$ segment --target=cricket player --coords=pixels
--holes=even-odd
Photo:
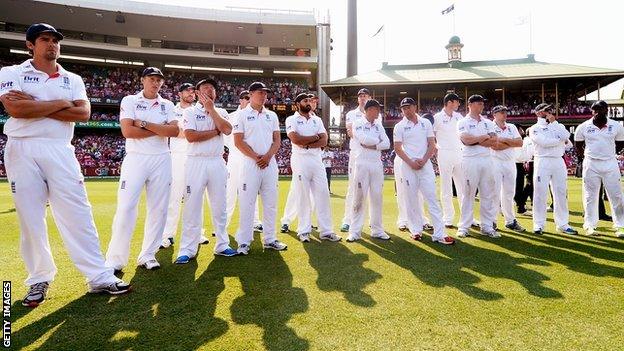
[[[187,148],[188,144],[184,136],[183,123],[183,111],[187,108],[191,107],[195,100],[195,87],[190,83],[182,83],[178,89],[178,95],[180,102],[174,107],[174,114],[180,130],[179,134],[175,137],[169,138],[169,145],[171,153],[172,163],[172,178],[171,189],[167,214],[167,218],[160,248],[167,248],[174,244],[174,236],[177,231],[181,205],[185,188],[184,175]],[[208,243],[208,239],[203,237],[202,244]]]
[[[515,161],[518,151],[522,146],[523,142],[522,138],[515,125],[506,122],[508,110],[506,106],[498,105],[492,109],[495,125],[494,130],[497,136],[497,141],[492,147],[492,156],[495,185],[496,207],[495,222],[501,208],[505,221],[505,228],[519,232],[524,232],[525,230],[518,222],[515,217],[513,206],[516,184],[516,165]]]
[[[393,134],[394,147],[397,157],[401,159],[401,183],[405,192],[405,201],[399,205],[407,206],[405,210],[407,215],[408,226],[411,233],[411,238],[418,241],[422,240],[422,216],[416,212],[418,208],[422,208],[424,204],[420,201],[419,192],[423,195],[429,206],[429,212],[433,222],[434,232],[432,238],[434,242],[449,245],[456,243],[454,239],[446,235],[442,215],[442,211],[436,195],[435,174],[430,159],[435,154],[436,150],[433,128],[430,122],[417,114],[417,103],[411,98],[407,97],[401,101],[400,106],[404,118],[395,125]]]
[[[569,141],[570,134],[563,125],[557,122],[553,105],[542,103],[536,106],[537,123],[528,129],[528,134],[534,145],[533,201],[533,226],[534,234],[541,235],[545,228],[549,184],[552,192],[554,205],[554,219],[557,230],[565,234],[574,235],[579,233],[568,225],[569,216],[567,200],[567,171],[563,156],[566,145]]]
[[[371,99],[370,91],[366,88],[362,88],[357,92],[358,107],[348,112],[345,116],[347,133],[350,139],[349,146],[348,180],[347,192],[345,199],[345,209],[344,216],[342,220],[341,232],[348,232],[351,224],[351,215],[353,211],[353,196],[354,190],[353,186],[354,178],[353,174],[354,164],[353,164],[355,157],[353,150],[357,143],[353,138],[353,132],[352,125],[358,120],[364,118],[365,111],[364,108],[367,101]]]
[[[453,193],[453,183],[454,183],[459,201],[461,204],[461,197],[464,192],[464,176],[461,168],[462,154],[461,150],[463,145],[457,133],[457,124],[464,117],[457,111],[460,105],[460,99],[458,95],[454,93],[449,93],[444,96],[444,106],[442,110],[434,115],[434,120],[433,127],[437,145],[437,160],[440,176],[440,198],[442,206],[444,223],[447,228],[452,228],[455,214],[455,210],[452,197]]]
[[[264,107],[269,89],[261,82],[254,82],[248,88],[250,99],[250,103],[246,108],[239,111],[236,122],[233,126],[234,143],[243,155],[239,188],[240,225],[236,237],[239,254],[248,255],[253,237],[253,213],[258,193],[262,197],[263,248],[280,251],[287,249],[287,245],[277,240],[275,224],[277,208],[278,167],[275,156],[280,146],[280,135],[279,122],[276,114]]]
[[[203,79],[198,82],[195,87],[198,97],[198,103],[184,111],[184,133],[189,145],[187,149],[187,158],[185,170],[185,204],[183,212],[183,226],[179,252],[175,264],[186,264],[196,257],[198,248],[202,241],[203,216],[203,202],[204,194],[207,190],[209,199],[213,225],[217,240],[214,251],[215,255],[231,257],[238,253],[229,246],[229,237],[226,231],[227,212],[226,205],[226,193],[227,171],[225,162],[222,156],[224,147],[223,136],[231,133],[232,127],[228,120],[228,114],[224,109],[215,107],[216,91],[217,83],[211,79]]]
[[[233,132],[228,135],[223,135],[224,142],[227,147],[229,152],[228,156],[227,167],[228,174],[227,179],[227,192],[226,196],[227,200],[227,218],[226,227],[228,227],[235,209],[238,196],[238,186],[241,172],[242,156],[239,150],[235,147],[233,139]],[[229,114],[228,119],[231,125],[236,125],[236,117],[239,111],[247,107],[249,103],[249,91],[243,90],[239,95],[239,106],[237,110]],[[254,231],[262,231],[262,224],[259,218],[259,204],[257,201],[254,213]]]
[[[115,277],[112,269],[106,267],[100,248],[98,236],[79,165],[70,141],[73,137],[74,123],[88,121],[91,110],[83,81],[79,76],[66,70],[57,63],[60,52],[60,43],[64,36],[49,24],[38,23],[30,26],[26,33],[26,45],[33,58],[17,65],[0,68],[0,101],[10,116],[4,127],[4,132],[8,137],[4,154],[6,170],[20,226],[20,251],[28,273],[25,283],[30,288],[22,301],[23,306],[35,307],[45,301],[48,289],[57,272],[48,239],[46,220],[46,205],[49,201],[53,217],[71,259],[80,272],[86,277],[90,293],[124,294],[130,290],[130,285]]]
[[[139,265],[149,270],[161,268],[155,256],[162,240],[170,195],[171,173],[171,156],[167,138],[179,136],[179,130],[174,113],[174,106],[172,102],[161,97],[159,92],[164,83],[164,76],[158,67],[146,67],[141,74],[143,90],[136,94],[127,96],[122,99],[120,109],[120,121],[122,134],[126,139],[126,155],[122,163],[117,200],[117,207],[112,226],[112,234],[106,257],[106,265],[120,271],[128,264],[130,243],[136,222],[138,211],[137,207],[144,187],[146,191],[147,211],[142,248],[137,260]]]
[[[287,118],[285,123],[287,135],[292,143],[292,164],[293,174],[291,182],[291,189],[298,193],[296,207],[299,220],[297,232],[301,242],[309,242],[312,229],[311,220],[312,207],[310,199],[313,195],[319,226],[320,240],[339,241],[343,238],[333,233],[329,190],[327,186],[327,180],[321,156],[321,148],[327,145],[328,136],[322,121],[318,116],[312,114],[311,98],[307,93],[301,93],[295,97],[294,101],[298,109],[295,114]]]
[[[370,199],[370,209],[369,213],[370,219],[371,237],[383,240],[390,240],[389,235],[383,230],[382,221],[382,211],[384,171],[380,151],[390,149],[390,141],[379,118],[381,106],[377,100],[369,99],[364,106],[365,116],[353,122],[352,128],[354,144],[352,150],[354,168],[353,173],[353,191],[352,220],[347,241],[352,242],[360,239],[364,221],[365,203],[366,196]]]
[[[499,238],[500,234],[493,228],[496,212],[495,182],[492,170],[493,166],[491,155],[491,148],[497,141],[494,123],[481,114],[483,110],[485,99],[480,95],[472,95],[468,100],[469,113],[457,123],[457,133],[463,145],[461,153],[462,157],[461,168],[463,172],[464,185],[459,188],[463,190],[460,197],[461,213],[457,235],[460,239],[469,236],[468,230],[473,221],[473,209],[476,192],[479,191],[480,207],[480,234],[493,238]]]
[[[600,193],[600,185],[603,184],[612,208],[613,222],[616,229],[616,236],[624,239],[624,202],[620,180],[621,176],[617,159],[617,154],[624,146],[624,127],[619,123],[607,117],[608,105],[605,101],[599,100],[592,104],[593,117],[579,125],[576,129],[574,136],[578,156],[583,165],[582,173],[583,185],[584,223],[583,227],[588,235],[596,235],[595,231],[598,221],[598,204]]]

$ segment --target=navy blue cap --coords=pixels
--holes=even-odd
[[[309,98],[315,100],[319,98],[314,94],[312,93],[308,93],[308,96]]]
[[[507,107],[503,105],[498,105],[493,108],[492,108],[491,112],[493,113],[504,112],[502,111],[507,112],[509,111]]]
[[[366,88],[362,88],[358,91],[357,96],[364,94],[371,95],[370,91]]]
[[[194,88],[193,84],[186,82],[187,83],[183,83],[178,87],[178,91],[181,92],[190,88]]]
[[[377,107],[381,108],[382,106],[378,101],[374,99],[371,99],[367,101],[364,107],[365,110],[372,107]]]
[[[251,92],[259,90],[263,90],[267,92],[269,92],[270,91],[264,83],[260,82],[254,82],[248,87],[247,91]]]
[[[217,86],[217,82],[214,80],[210,78],[206,78],[201,80],[196,83],[195,88],[199,90],[200,86],[204,84],[208,84],[212,85],[215,89],[216,91]]]
[[[311,94],[305,93],[301,93],[297,95],[294,100],[295,103],[299,103],[301,101],[305,99],[309,99]]]
[[[407,98],[403,98],[400,103],[400,107],[402,107],[412,105],[416,105],[416,103],[414,99],[410,97],[405,97]]]
[[[444,103],[445,104],[450,101],[461,101],[461,98],[456,93],[450,92],[452,93],[447,93],[444,97],[443,101]]]
[[[148,67],[143,70],[141,77],[151,76],[153,75],[157,75],[163,78],[164,78],[164,76],[161,70],[156,67]]]
[[[44,23],[37,23],[31,25],[26,32],[26,40],[32,43],[34,43],[39,35],[43,33],[50,33],[56,36],[58,40],[63,40],[64,36],[52,26],[48,24]]]
[[[243,98],[248,96],[249,95],[249,91],[248,90],[244,90],[239,93],[239,99],[243,99]]]
[[[606,109],[608,108],[608,104],[604,101],[602,100],[598,100],[591,105],[591,109],[593,110],[602,109]]]
[[[468,103],[481,102],[485,102],[486,100],[483,96],[476,94],[472,95],[468,98]]]

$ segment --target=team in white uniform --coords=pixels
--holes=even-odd
[[[228,114],[224,109],[215,107],[216,91],[217,83],[211,79],[204,79],[195,84],[199,102],[192,107],[185,109],[183,115],[184,134],[189,144],[187,148],[187,159],[185,167],[185,204],[183,212],[183,226],[178,257],[174,263],[185,264],[196,257],[199,245],[204,241],[201,237],[203,225],[203,204],[204,194],[207,190],[216,240],[214,251],[215,255],[228,256],[233,256],[238,253],[229,246],[229,237],[226,231],[227,212],[226,205],[226,193],[227,171],[223,155],[224,145],[223,134],[227,135],[231,133],[232,127],[228,120]]]
[[[613,222],[616,229],[616,237],[624,237],[624,202],[620,180],[621,176],[617,158],[616,144],[621,151],[624,140],[624,128],[621,123],[614,121],[607,117],[608,107],[605,101],[599,100],[592,105],[593,118],[584,122],[577,127],[574,135],[574,139],[577,147],[579,158],[582,162],[584,221],[583,227],[588,235],[596,235],[595,231],[598,221],[598,204],[600,193],[600,184],[603,184],[611,205]]]
[[[4,155],[4,160],[20,228],[20,251],[28,273],[25,283],[30,289],[22,301],[23,306],[35,307],[44,302],[50,284],[57,272],[49,243],[46,222],[46,205],[49,201],[53,217],[71,259],[79,270],[86,278],[90,292],[105,292],[111,294],[121,294],[129,291],[130,286],[114,276],[113,269],[107,268],[100,247],[98,236],[79,165],[70,142],[73,137],[74,122],[83,122],[89,119],[91,110],[83,81],[78,75],[67,71],[57,63],[60,52],[60,42],[64,36],[49,24],[37,23],[29,27],[26,34],[26,44],[33,57],[19,65],[7,66],[0,69],[0,101],[10,117],[4,127],[4,132],[8,137]]]
[[[164,83],[164,76],[158,68],[148,67],[143,71],[141,81],[144,89],[137,94],[124,97],[121,102],[120,113],[120,121],[122,133],[126,139],[126,155],[122,163],[117,200],[117,207],[112,226],[112,234],[106,257],[106,265],[120,271],[127,265],[130,251],[130,244],[138,213],[138,204],[144,187],[146,192],[147,211],[142,248],[137,260],[138,264],[149,270],[161,268],[155,256],[161,243],[165,224],[170,193],[171,178],[171,157],[167,138],[178,136],[179,130],[174,114],[174,106],[172,102],[159,96],[159,92]]]
[[[562,124],[558,123],[552,106],[544,102],[534,109],[538,118],[536,123],[528,129],[528,134],[534,145],[533,204],[533,230],[535,234],[542,234],[545,228],[547,206],[548,186],[552,190],[554,207],[554,219],[557,230],[566,234],[575,235],[579,233],[568,225],[569,216],[567,198],[567,169],[563,157],[567,145],[571,145],[569,138],[570,134]]]
[[[311,220],[312,209],[311,202],[313,196],[319,225],[319,236],[321,240],[340,241],[341,237],[336,235],[333,231],[333,226],[330,203],[330,197],[325,170],[321,157],[322,148],[327,144],[328,135],[321,119],[312,113],[311,98],[307,93],[300,93],[294,101],[299,111],[285,120],[286,132],[292,143],[292,150],[291,165],[292,171],[291,190],[298,194],[296,198],[296,212],[299,220],[297,230],[300,241],[309,242],[312,229]]]

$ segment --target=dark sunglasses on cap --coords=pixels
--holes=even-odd
[[[250,100],[250,97],[249,96],[245,96],[240,99],[249,100]]]

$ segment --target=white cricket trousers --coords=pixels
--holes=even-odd
[[[567,171],[563,157],[535,157],[534,161],[533,188],[533,230],[545,229],[547,207],[548,191],[549,183],[553,194],[554,216],[555,224],[557,228],[564,228],[568,226],[569,216],[567,198]]]
[[[255,161],[248,157],[243,156],[241,171],[241,177],[239,187],[239,211],[240,223],[238,231],[236,235],[236,240],[239,246],[243,244],[249,245],[253,239],[253,213],[259,193],[262,200],[263,212],[262,210],[263,240],[264,243],[271,243],[277,239],[275,226],[277,213],[278,179],[278,168],[274,156],[271,160],[268,167],[261,169],[256,165]]]
[[[516,180],[516,165],[514,160],[501,160],[493,157],[495,188],[496,202],[496,211],[494,219],[496,221],[498,214],[502,211],[505,220],[505,224],[511,224],[516,220],[515,216],[513,203],[515,194]]]
[[[191,257],[196,256],[201,239],[204,215],[203,206],[204,192],[208,192],[212,221],[217,242],[213,251],[220,252],[229,247],[229,239],[226,229],[227,214],[226,205],[226,193],[227,171],[225,163],[222,157],[188,156],[186,163],[185,204],[183,211],[183,217],[182,234],[180,243],[179,256],[185,255]]]
[[[409,227],[407,210],[406,191],[404,184],[404,178],[402,175],[403,161],[399,156],[395,156],[393,167],[394,171],[396,190],[397,196],[396,194],[398,208],[397,227],[404,225]],[[418,197],[418,201],[421,205],[416,208],[416,215],[419,216],[418,221],[424,225],[425,223],[429,223],[429,219],[426,216],[424,210],[424,201],[422,192],[418,191],[416,195]]]
[[[311,222],[313,207],[315,207],[319,228],[319,233],[321,236],[333,233],[333,227],[330,203],[330,197],[329,190],[327,186],[327,177],[323,163],[320,155],[302,154],[294,154],[292,158],[293,177],[291,183],[291,189],[295,188],[297,203],[296,203],[298,218],[298,234],[306,233],[310,233],[312,229]],[[314,200],[314,205],[312,207],[311,194]]]
[[[624,202],[620,180],[621,176],[617,159],[609,160],[600,160],[585,158],[583,162],[582,176],[583,182],[584,212],[584,229],[590,228],[595,229],[598,223],[598,204],[600,193],[600,184],[603,183],[607,194],[612,211],[614,226],[618,228],[624,227]]]
[[[292,175],[291,183],[289,187],[289,190],[285,204],[284,211],[283,215],[280,221],[282,225],[289,225],[297,217],[298,209],[299,197],[299,193],[297,187],[293,186],[295,178],[294,176],[295,172],[294,167],[295,169],[294,162],[296,162],[295,158],[295,153],[291,154],[290,163],[291,167]],[[310,199],[309,195],[307,199]]]
[[[384,177],[383,165],[380,159],[363,160],[354,161],[353,182],[353,196],[352,213],[351,217],[352,221],[349,231],[349,235],[355,238],[360,238],[362,229],[364,222],[365,205],[367,194],[370,202],[369,215],[370,219],[371,235],[380,234],[384,232],[382,222],[383,185]]]
[[[461,197],[464,192],[463,185],[465,184],[464,173],[461,167],[462,163],[461,150],[438,150],[437,156],[437,160],[440,176],[440,197],[443,213],[443,220],[445,225],[452,225],[454,220],[455,210],[453,202],[453,195],[452,188],[454,182],[458,198],[460,205],[462,202]]]
[[[422,232],[424,222],[422,214],[425,200],[428,205],[429,211],[434,229],[433,238],[441,239],[446,237],[441,206],[436,196],[435,175],[432,164],[429,160],[420,170],[414,170],[407,163],[401,162],[401,168],[402,181],[405,191],[405,202],[409,231],[414,234]]]
[[[171,178],[171,158],[169,153],[156,155],[129,153],[123,160],[117,198],[117,207],[113,222],[111,239],[106,256],[106,266],[117,269],[121,269],[127,265],[129,257],[130,244],[136,223],[138,211],[138,205],[143,188],[145,187],[147,211],[145,221],[142,248],[137,260],[138,265],[154,259],[161,242],[167,214],[167,207],[169,202]]]
[[[347,190],[345,198],[345,207],[344,216],[342,220],[342,224],[350,225],[352,221],[353,205],[354,183],[354,167],[355,159],[354,153],[351,149],[349,153],[348,168],[348,181]]]
[[[226,228],[230,223],[235,209],[238,196],[238,189],[241,172],[241,165],[242,161],[241,156],[235,156],[235,154],[231,152],[228,159],[227,168],[226,202],[227,212]],[[259,205],[257,202],[254,213],[254,227],[261,224],[259,217]]]
[[[492,168],[493,164],[491,157],[476,156],[478,157],[463,157],[461,165],[464,175],[464,182],[463,186],[459,186],[463,192],[460,198],[460,208],[461,212],[458,227],[459,230],[468,231],[473,221],[473,212],[476,192],[478,188],[480,205],[480,221],[482,230],[492,230],[496,212],[496,204],[495,185]]]
[[[181,205],[184,196],[185,182],[185,164],[187,157],[185,153],[171,153],[172,167],[172,177],[170,195],[167,213],[167,217],[162,239],[173,238],[177,232]]]
[[[28,276],[24,283],[28,286],[38,283],[53,281],[57,270],[52,254],[48,238],[46,219],[46,204],[49,200],[52,215],[71,259],[75,265],[86,278],[91,287],[117,282],[112,269],[106,268],[91,210],[79,165],[74,153],[74,147],[65,141],[51,139],[19,138],[8,138],[4,153],[5,166],[20,226],[20,252],[25,264]]]

